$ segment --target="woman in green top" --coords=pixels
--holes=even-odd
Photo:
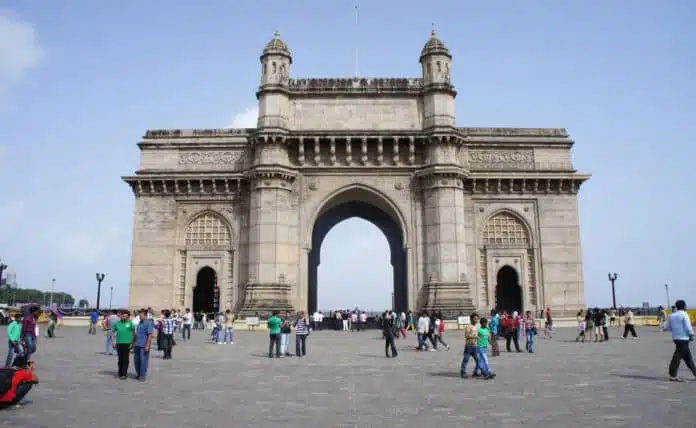
[[[8,352],[5,366],[11,366],[14,360],[15,356],[21,356],[23,352],[21,344],[21,315],[17,313],[12,321],[8,324],[7,328],[8,344]]]
[[[278,312],[274,311],[271,317],[267,321],[267,326],[269,330],[269,339],[270,337],[269,346],[268,357],[271,358],[273,357],[273,349],[275,345],[275,357],[280,359],[280,327],[283,321],[278,316]]]
[[[113,339],[112,340],[113,347],[116,349],[118,358],[118,377],[123,380],[127,379],[127,375],[130,357],[130,349],[135,339],[135,327],[132,321],[131,322],[129,312],[125,311],[120,313],[120,318],[118,322],[114,323],[112,330]]]

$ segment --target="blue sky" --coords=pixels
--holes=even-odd
[[[146,129],[224,127],[253,119],[259,52],[277,29],[294,54],[293,77],[351,76],[354,72],[354,48],[360,47],[360,75],[375,77],[419,76],[418,55],[434,23],[454,57],[453,81],[458,90],[457,119],[459,126],[566,127],[577,142],[574,153],[576,168],[594,175],[580,193],[587,304],[608,305],[611,299],[606,272],[619,272],[617,298],[620,304],[665,303],[664,283],[670,283],[671,296],[696,301],[696,288],[690,285],[693,244],[694,179],[690,170],[696,154],[692,140],[696,130],[694,1],[483,2],[463,1],[370,1],[360,5],[360,25],[356,30],[353,1],[184,2],[179,0],[99,2],[73,2],[4,0],[0,6],[0,254],[22,287],[48,289],[54,277],[58,288],[95,301],[95,271],[106,272],[105,286],[114,286],[114,305],[127,303],[133,197],[119,176],[132,173],[139,163],[136,144]],[[390,305],[391,279],[387,241],[373,225],[353,218],[332,229],[322,248],[319,304],[324,307],[353,306],[381,309]]]

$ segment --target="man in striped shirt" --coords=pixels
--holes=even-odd
[[[295,348],[297,357],[301,357],[306,355],[306,339],[309,334],[309,324],[304,312],[300,311],[298,314],[297,319],[295,323],[296,331],[296,346]]]
[[[163,355],[163,359],[168,360],[172,358],[172,350],[174,343],[174,339],[173,337],[175,325],[175,321],[171,317],[171,312],[168,310],[164,310],[163,313],[164,317],[162,321],[162,327],[159,333],[163,335],[162,345],[164,353]]]

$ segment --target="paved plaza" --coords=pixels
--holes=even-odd
[[[163,361],[157,351],[152,361],[149,382],[115,380],[116,358],[103,355],[103,335],[87,336],[86,329],[60,328],[56,340],[41,339],[37,361],[41,384],[33,390],[23,408],[3,411],[0,427],[169,427],[411,427],[516,427],[523,425],[538,427],[598,426],[603,427],[691,427],[696,419],[696,381],[677,384],[666,382],[666,364],[673,347],[667,335],[648,328],[638,328],[639,340],[613,340],[607,344],[577,344],[572,329],[558,330],[553,340],[540,340],[537,353],[506,354],[490,359],[498,377],[492,381],[459,378],[461,333],[448,331],[452,351],[416,353],[413,338],[398,341],[399,359],[385,359],[378,331],[348,334],[337,332],[314,332],[308,340],[309,356],[301,359],[293,357],[278,360],[266,358],[267,334],[238,332],[236,345],[205,344],[202,332],[194,330],[193,341],[176,345],[173,360]]]

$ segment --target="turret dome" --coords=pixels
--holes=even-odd
[[[449,58],[451,58],[449,51],[445,44],[438,38],[435,30],[432,30],[430,39],[426,43],[421,51],[420,60],[422,63],[423,58],[432,55],[443,55]]]

